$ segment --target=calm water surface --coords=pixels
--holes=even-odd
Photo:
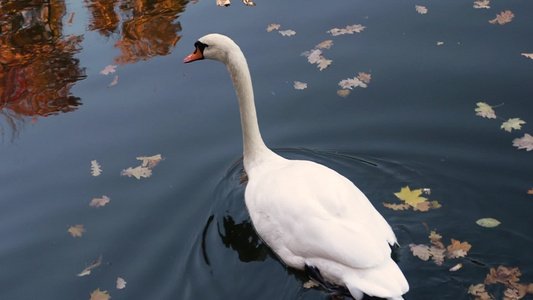
[[[370,1],[259,1],[251,8],[235,0],[229,8],[217,7],[214,1],[52,1],[42,5],[30,1],[0,2],[0,82],[2,131],[0,181],[0,299],[89,299],[94,289],[107,290],[114,299],[330,299],[322,290],[302,288],[306,275],[284,267],[254,234],[243,200],[241,132],[236,98],[226,70],[220,63],[208,61],[184,65],[181,60],[193,50],[193,43],[205,33],[218,32],[231,36],[246,53],[253,78],[261,129],[267,144],[286,157],[313,160],[333,168],[355,182],[393,227],[401,245],[396,257],[412,288],[405,299],[474,299],[468,292],[469,285],[482,283],[491,268],[502,266],[520,268],[520,283],[533,283],[532,233],[533,189],[533,153],[513,147],[513,140],[533,133],[533,60],[520,54],[533,52],[533,3],[525,0],[490,2],[491,9],[474,9],[472,1],[421,2],[384,0]],[[429,230],[437,230],[446,246],[452,238],[473,245],[465,258],[448,259],[440,266],[413,256],[408,244],[429,244]],[[431,189],[428,199],[438,201],[443,207],[426,212],[389,210],[382,203],[401,203],[393,194],[405,187]],[[141,165],[136,156],[163,155],[150,178],[121,177],[121,170]],[[329,39],[334,44],[322,54],[333,63],[322,71],[300,54]],[[373,76],[367,88],[356,87],[346,98],[337,95],[340,80],[356,77],[360,71]],[[475,115],[476,102],[492,104],[499,119],[487,119]],[[333,36],[326,31],[358,23],[366,27],[361,33]],[[504,26],[487,22],[504,10],[511,10],[516,17]],[[509,117],[525,120],[521,130],[505,131],[499,128]],[[502,225],[491,229],[478,226],[475,221],[484,217],[498,218]],[[265,30],[272,22],[297,32],[292,37]],[[504,284],[486,286],[496,299],[503,299]],[[106,195],[112,200],[104,207],[89,207],[91,200]],[[71,237],[67,229],[81,223],[86,231],[82,237]],[[101,256],[103,262],[86,276],[75,276]],[[97,160],[103,171],[98,177],[91,176],[91,160]],[[127,280],[126,289],[115,289],[117,276]],[[116,65],[116,72],[104,75],[100,73],[107,65]],[[293,89],[294,80],[307,83],[305,90]],[[427,14],[416,13],[415,5],[427,6]],[[448,270],[459,262],[464,266],[454,273]]]

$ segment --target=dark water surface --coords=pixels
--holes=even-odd
[[[473,9],[473,1],[420,2],[384,0],[362,1],[259,1],[254,8],[235,0],[229,8],[215,6],[215,0],[187,1],[129,1],[53,1],[42,4],[31,1],[0,1],[0,90],[2,110],[2,132],[0,180],[0,299],[89,299],[94,289],[107,290],[114,299],[330,299],[322,290],[302,288],[305,275],[285,268],[255,235],[244,206],[241,162],[242,144],[237,102],[227,71],[220,63],[208,61],[184,65],[181,60],[193,50],[193,43],[205,33],[218,32],[231,36],[245,52],[252,73],[262,133],[267,144],[286,157],[312,160],[328,165],[355,182],[391,224],[402,246],[398,251],[398,263],[412,286],[405,299],[474,299],[468,292],[469,285],[483,283],[490,269],[502,266],[520,268],[520,283],[533,283],[532,229],[533,195],[533,152],[513,147],[513,140],[533,133],[533,60],[520,54],[533,52],[533,1],[492,1],[489,9]],[[448,259],[440,266],[413,256],[408,244],[429,244],[429,230],[437,230],[446,246],[452,238],[473,245],[465,258]],[[443,207],[426,211],[391,211],[381,203],[401,203],[394,195],[404,187],[432,189],[428,199],[438,201]],[[137,156],[163,155],[150,178],[121,177],[121,170],[140,165]],[[300,55],[326,39],[334,41],[330,49],[323,49],[324,56],[334,62],[322,72]],[[337,94],[339,80],[356,77],[360,71],[373,76],[367,88],[356,87],[345,99]],[[476,102],[492,104],[499,119],[476,117]],[[326,31],[355,24],[367,27],[360,33],[332,36]],[[504,10],[511,10],[516,17],[504,26],[487,22]],[[511,117],[526,121],[521,130],[503,131],[499,125]],[[265,30],[273,22],[297,33],[288,37]],[[475,221],[489,216],[502,222],[497,228],[481,228]],[[75,276],[101,255],[103,262],[86,276]],[[72,237],[66,230],[79,223],[87,229],[82,237]],[[496,299],[503,299],[504,284],[486,285]],[[91,200],[106,195],[112,200],[104,207],[89,207]],[[104,171],[97,177],[91,176],[91,161],[96,159]],[[99,73],[108,65],[117,65],[115,74],[104,75]],[[115,289],[118,276],[128,281],[125,289]],[[295,90],[294,80],[308,83],[307,90]],[[428,7],[428,14],[417,14],[415,4]],[[464,266],[454,273],[448,270],[459,262]],[[119,83],[108,87],[116,75]]]

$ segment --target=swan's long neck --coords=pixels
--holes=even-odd
[[[239,102],[241,120],[243,135],[243,161],[245,170],[249,170],[274,153],[268,149],[262,139],[259,128],[258,123],[254,100],[253,88],[249,69],[245,57],[241,51],[233,51],[229,56],[226,65],[231,77]]]

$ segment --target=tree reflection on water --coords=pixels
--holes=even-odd
[[[63,25],[72,21],[73,12],[68,21],[64,21],[67,11],[65,1],[47,1],[25,0],[14,1],[0,0],[0,111],[13,133],[12,140],[16,134],[16,129],[23,123],[25,118],[30,117],[34,120],[39,116],[48,116],[77,109],[81,104],[81,99],[70,92],[75,83],[86,78],[85,69],[74,56],[82,50],[83,33],[76,35],[63,35]],[[156,56],[169,55],[180,38],[181,24],[175,20],[183,12],[188,1],[180,0],[85,0],[84,3],[91,16],[87,30],[96,31],[103,36],[116,38],[115,47],[121,50],[121,54],[114,59],[115,63],[122,65],[149,59]],[[75,18],[73,22],[82,22]]]

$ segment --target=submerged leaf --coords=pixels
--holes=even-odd
[[[79,277],[86,276],[84,275],[89,275],[91,272],[91,270],[99,266],[101,266],[100,265],[102,261],[102,255],[100,255],[98,259],[90,265],[88,266],[84,269],[78,274],[76,275]]]
[[[343,90],[338,90],[337,93],[338,96],[346,98],[344,97],[346,97],[350,94],[350,90],[348,89],[341,89]]]
[[[69,228],[67,231],[74,237],[81,237],[86,231],[84,227],[85,226],[81,224],[77,224],[77,225],[69,227]]]
[[[493,218],[483,218],[476,221],[477,224],[483,227],[492,228],[497,226],[501,224],[501,222]]]
[[[108,202],[109,204],[110,198],[104,195],[103,194],[102,198],[93,198],[89,205],[92,207],[100,207],[105,206]]]

